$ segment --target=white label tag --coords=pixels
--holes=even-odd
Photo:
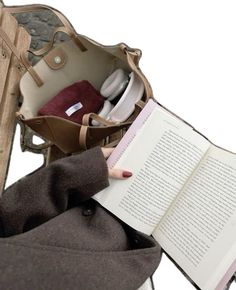
[[[67,109],[65,112],[68,116],[70,116],[77,111],[83,107],[82,103],[80,102],[77,103]]]

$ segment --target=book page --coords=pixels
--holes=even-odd
[[[132,172],[133,176],[126,180],[110,180],[110,186],[98,195],[97,200],[105,207],[134,228],[147,234],[151,234],[158,223],[203,156],[209,146],[209,142],[181,120],[167,112],[161,107],[157,106],[131,142],[114,167],[125,169]]]
[[[185,186],[183,190],[153,235],[161,245],[168,253],[180,266],[197,284],[203,290],[214,290],[224,275],[233,263],[236,257],[236,154],[231,153],[218,148],[213,144],[190,181]],[[236,269],[231,270],[231,276]]]

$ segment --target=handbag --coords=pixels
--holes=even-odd
[[[50,143],[42,145],[41,149],[54,144],[62,151],[67,154],[82,151],[97,145],[106,146],[113,146],[117,144],[149,98],[152,97],[152,91],[150,85],[138,66],[141,55],[141,51],[137,49],[133,49],[123,43],[112,46],[104,46],[85,36],[76,33],[76,32],[65,16],[58,11],[48,6],[40,5],[26,5],[28,6],[8,7],[4,7],[5,12],[14,13],[18,13],[42,10],[48,10],[53,12],[60,20],[62,25],[54,30],[49,43],[42,48],[36,51],[30,51],[40,59],[33,67],[26,57],[28,51],[20,52],[1,27],[0,32],[0,36],[6,45],[13,53],[25,71],[19,83],[23,101],[21,108],[17,113],[17,117],[18,121],[21,125],[22,139],[24,139],[24,133],[28,126]],[[144,93],[141,100],[136,104],[135,109],[131,116],[123,122],[115,122],[109,121],[101,117],[94,113],[84,114],[81,124],[56,116],[47,115],[39,116],[37,114],[38,109],[58,93],[66,87],[80,80],[87,80],[93,85],[95,89],[99,90],[105,79],[117,68],[123,69],[129,73],[134,73],[144,85]],[[67,39],[63,42],[59,43],[55,41],[56,37],[59,32],[67,35]],[[101,125],[95,126],[91,125],[92,119]]]

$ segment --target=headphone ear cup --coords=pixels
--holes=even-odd
[[[104,104],[101,110],[99,111],[98,116],[102,117],[102,118],[106,119],[108,115],[111,111],[113,109],[114,105],[112,105],[110,101],[106,100],[104,103]],[[92,120],[92,125],[97,126],[101,124],[95,120]]]
[[[108,122],[109,121],[116,122],[123,122],[128,119],[128,117],[132,114],[135,109],[135,105],[142,97],[144,93],[144,85],[143,83],[133,71],[130,75],[130,80],[128,85],[125,91],[117,103],[107,117]]]
[[[127,73],[122,69],[116,69],[104,82],[100,90],[101,95],[108,99],[110,101],[117,97],[119,95],[125,90],[127,86],[129,81],[129,77]]]

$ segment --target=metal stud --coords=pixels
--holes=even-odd
[[[56,64],[60,64],[62,61],[61,57],[60,56],[56,56],[55,58],[54,56],[54,61]]]

